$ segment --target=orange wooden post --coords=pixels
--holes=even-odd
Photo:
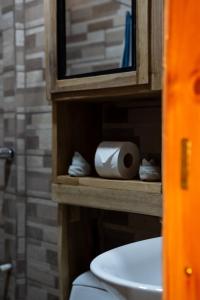
[[[165,75],[163,125],[163,143],[164,153],[163,157],[164,169],[164,279],[164,300],[200,300],[200,0],[168,0],[166,3],[166,19],[165,44]]]

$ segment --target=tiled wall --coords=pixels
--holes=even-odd
[[[0,193],[0,209],[1,213],[0,224],[0,261],[12,261],[15,267],[13,274],[9,291],[10,299],[20,300],[29,299],[57,299],[58,293],[58,281],[56,245],[57,241],[57,213],[56,204],[50,200],[51,170],[51,105],[46,101],[44,71],[45,67],[44,42],[44,33],[43,0],[1,0],[0,5],[0,136],[0,146],[9,146],[16,149],[16,157],[12,164],[7,166],[7,177],[5,181],[5,187]],[[3,291],[0,278],[0,293]]]
[[[121,67],[124,45],[124,40],[126,12],[131,10],[131,0],[122,1],[114,0],[98,0],[70,1],[66,0],[67,46],[67,75],[73,75],[98,71],[115,69]]]
[[[51,106],[46,100],[44,69],[45,69],[43,0],[0,0],[0,146],[8,146],[16,149],[16,158],[12,163],[5,166],[6,171],[5,178],[2,174],[4,162],[0,161],[0,261],[13,261],[14,267],[9,293],[10,299],[17,300],[58,300],[57,240],[57,211],[56,204],[50,200],[51,176]],[[101,231],[101,248],[105,249],[126,242],[160,234],[160,223],[158,218],[147,217],[118,213],[109,213],[104,212],[100,215]],[[146,110],[145,125],[138,116],[138,110],[122,108],[120,115],[116,113],[116,119],[104,120],[104,132],[107,137],[119,131],[123,136],[130,133],[136,136],[140,135],[147,136],[160,134],[159,119],[157,117],[159,108]],[[160,152],[159,139],[151,139],[147,146],[145,140],[140,141],[145,152]],[[2,277],[0,273],[0,299],[2,291]],[[153,118],[155,122],[152,128],[148,127]]]

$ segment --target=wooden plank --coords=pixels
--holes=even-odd
[[[52,198],[59,203],[89,207],[118,211],[130,212],[143,214],[155,216],[162,216],[162,197],[160,193],[154,193],[125,190],[116,190],[101,188],[79,186],[75,186],[56,184],[52,184]]]
[[[130,190],[144,192],[154,193],[161,194],[161,192],[162,186],[160,182],[145,182],[137,180],[116,180],[91,177],[76,177],[76,178],[68,176],[58,176],[56,180],[56,183],[73,185],[80,185],[90,187],[100,188],[111,189],[116,190],[114,189],[126,190]]]
[[[165,82],[164,105],[164,131],[163,129],[164,147],[164,296],[163,300],[172,300],[176,299],[187,300],[195,300],[200,299],[200,288],[199,284],[200,276],[200,245],[199,241],[200,223],[200,192],[199,175],[200,157],[199,153],[200,145],[200,134],[199,130],[200,118],[200,8],[200,0],[168,0],[166,3],[166,23],[167,23],[165,35]]]
[[[157,183],[144,182],[137,180],[111,180],[98,178],[84,177],[80,177],[79,180],[79,184],[84,186],[100,188],[111,189],[115,190],[116,189],[125,190],[154,193],[161,194],[161,183]]]
[[[149,83],[149,9],[150,5],[148,0],[138,0],[136,5],[137,11],[137,15],[136,36],[136,49],[137,55],[136,54],[137,75],[137,83],[140,84],[145,84]]]
[[[58,118],[57,103],[55,102],[53,103],[52,116],[52,170],[53,180],[55,183],[58,173],[58,142],[57,144],[58,139],[57,120],[58,122],[57,116]]]
[[[65,175],[59,175],[61,176],[57,176],[54,182],[56,183],[70,185],[79,185],[79,178],[77,177],[73,177]]]
[[[72,92],[61,92],[54,90],[52,90],[52,100],[55,101],[77,101],[84,102],[84,103],[94,101],[99,103],[105,101],[105,96],[108,101],[120,101],[133,102],[139,101],[145,98],[148,99],[146,98],[152,99],[153,97],[157,97],[161,96],[161,91],[154,91],[150,90],[148,85],[135,85],[135,86],[116,88],[103,89],[95,90],[94,94],[94,90],[80,91],[76,91],[76,93]]]
[[[162,73],[163,57],[163,35],[164,11],[164,7],[163,0],[152,0],[151,17],[151,86],[152,90],[161,90],[162,88],[162,77],[163,71]]]
[[[67,91],[65,92],[72,91],[93,90],[95,90],[107,88],[118,87],[131,86],[136,85],[137,81],[136,80],[136,73],[137,72],[134,71],[130,72],[125,72],[109,74],[105,75],[101,75],[89,77],[76,78],[72,79],[57,80],[56,82],[56,86],[55,90],[60,91]]]

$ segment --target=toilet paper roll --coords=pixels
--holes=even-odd
[[[95,167],[96,171],[100,177],[109,178],[127,179],[131,179],[135,177],[138,171],[140,163],[140,159],[139,150],[136,144],[129,142],[101,142],[96,151],[95,158]]]

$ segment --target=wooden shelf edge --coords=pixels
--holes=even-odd
[[[52,184],[52,194],[53,200],[59,203],[78,206],[82,206],[95,208],[108,210],[128,212],[136,213],[155,216],[162,217],[162,195],[159,193],[152,193],[143,191],[125,190],[116,190],[104,188],[100,188],[83,186],[77,186],[61,184]]]
[[[116,190],[125,190],[143,192],[159,194],[163,193],[162,192],[162,186],[161,182],[145,182],[137,180],[115,180],[99,178],[91,177],[78,177],[62,176],[58,176],[55,183],[62,184],[80,186],[109,189]]]

